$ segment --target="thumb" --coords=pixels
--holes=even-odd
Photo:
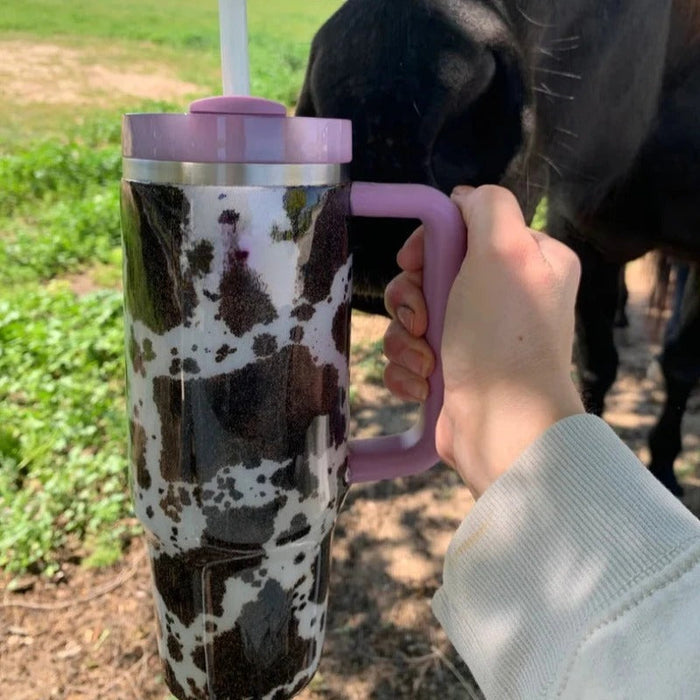
[[[532,242],[523,237],[526,226],[520,205],[514,195],[508,190],[500,186],[486,185],[475,189],[470,187],[459,187],[454,190],[451,197],[462,213],[468,232],[469,251],[478,255],[489,250],[509,251]]]

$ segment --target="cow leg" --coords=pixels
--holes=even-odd
[[[575,358],[578,371],[582,397],[587,411],[599,415],[603,413],[605,396],[615,380],[618,364],[618,354],[615,347],[613,331],[618,307],[622,264],[605,261],[599,252],[575,233],[569,224],[550,218],[547,229],[552,235],[566,244],[575,251],[581,261],[582,275],[576,305],[576,337]]]
[[[649,445],[651,456],[650,471],[673,493],[678,496],[682,495],[682,488],[675,477],[673,465],[682,448],[681,435],[681,425],[688,399],[694,387],[700,378],[700,282],[697,265],[690,269],[676,323],[669,328],[660,362],[666,386],[666,401],[660,417],[649,438]]]
[[[625,278],[625,266],[620,266],[619,281],[618,300],[614,324],[618,328],[625,328],[629,326],[629,320],[626,312],[629,296]]]

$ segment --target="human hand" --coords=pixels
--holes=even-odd
[[[563,244],[526,226],[519,206],[511,193],[500,187],[486,186],[476,189],[460,186],[451,196],[463,215],[468,233],[468,253],[450,293],[444,326],[441,354],[445,385],[444,404],[437,424],[436,445],[441,458],[456,469],[476,498],[509,467],[519,454],[552,424],[568,415],[585,412],[569,371],[574,332],[574,308],[581,268],[575,254]],[[422,292],[423,232],[419,228],[400,250],[396,258],[403,271],[387,287],[384,300],[392,319],[385,335],[384,350],[389,362],[385,372],[385,385],[399,398],[423,400],[427,395],[427,379],[434,366],[433,354],[423,337],[429,322]]]

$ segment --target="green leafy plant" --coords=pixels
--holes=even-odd
[[[121,295],[109,290],[78,298],[61,284],[52,289],[27,291],[21,295],[0,295],[0,462],[0,521],[0,566],[16,572],[25,569],[54,570],[67,552],[75,552],[86,538],[102,533],[110,540],[108,526],[124,518],[130,511],[126,478],[124,401],[123,396],[123,340]],[[113,533],[112,544],[118,539],[118,533]]]
[[[0,248],[0,282],[8,283],[14,281],[45,280],[96,262],[106,263],[114,259],[113,250],[120,245],[119,194],[116,183],[109,187],[89,187],[80,198],[69,197],[51,204],[39,205],[35,216],[7,221],[4,244]]]
[[[108,185],[119,181],[121,166],[119,150],[115,143],[96,148],[94,143],[71,141],[67,142],[43,141],[10,155],[0,157],[0,180],[3,184],[0,194],[0,215],[8,216],[26,212],[34,213],[40,203],[53,202],[68,199],[79,199],[89,189]]]

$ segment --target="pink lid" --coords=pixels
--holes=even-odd
[[[129,158],[183,162],[260,163],[294,164],[307,163],[329,164],[350,162],[352,158],[351,122],[347,120],[295,117],[286,116],[286,107],[279,103],[253,97],[213,97],[192,102],[189,114],[128,114],[123,117],[122,140],[122,156]]]

